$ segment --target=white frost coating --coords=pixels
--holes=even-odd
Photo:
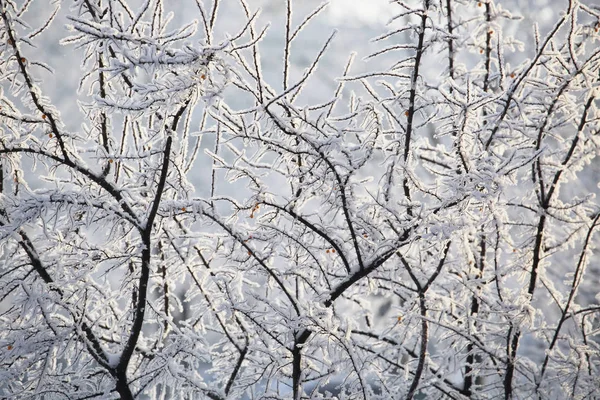
[[[598,215],[598,88],[597,11],[584,1],[574,3],[573,13],[548,25],[539,3],[540,29],[520,20],[516,0],[462,1],[332,1],[328,8],[314,0],[200,1],[196,2],[76,0],[55,15],[43,0],[6,3],[0,26],[4,33],[0,114],[0,371],[2,396],[36,398],[40,393],[116,397],[115,370],[127,348],[127,371],[119,371],[119,391],[146,398],[296,399],[495,398],[584,398],[598,389],[596,254]],[[53,19],[73,24],[59,56],[53,49],[65,32]],[[93,348],[108,349],[107,362],[96,362]],[[151,254],[148,268],[140,268],[145,253]],[[340,26],[335,39],[331,33],[332,20]]]

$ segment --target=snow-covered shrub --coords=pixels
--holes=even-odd
[[[581,1],[567,1],[551,27],[542,30],[519,21],[517,12],[493,0],[393,1],[389,25],[370,44],[355,43],[361,55],[338,50],[330,57],[336,35],[310,29],[327,8],[312,1],[275,1],[266,19],[254,1],[82,0],[63,2],[0,0],[0,163],[0,397],[63,399],[114,398],[302,399],[499,398],[590,398],[600,388],[598,269],[592,264],[600,215],[597,201],[600,75],[600,10]],[[79,85],[53,101],[43,88],[75,76]],[[48,33],[62,21],[68,24],[59,48]],[[58,51],[71,56],[54,71]]]

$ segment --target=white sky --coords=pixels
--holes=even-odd
[[[349,24],[353,23],[364,24],[385,24],[392,16],[393,7],[388,0],[331,0],[329,7],[329,17],[334,24]]]

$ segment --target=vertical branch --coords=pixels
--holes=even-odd
[[[302,348],[303,346],[312,334],[312,332],[308,330],[304,330],[304,331],[296,336],[294,340],[293,346],[291,350],[292,354],[292,378],[293,400],[300,400],[303,393],[302,382]]]
[[[130,126],[129,116],[125,116],[123,123],[123,128],[121,134],[121,138],[119,148],[119,154],[121,157],[124,153],[126,148],[126,142],[128,130],[133,128],[128,127]],[[118,161],[116,168],[114,176],[114,182],[117,183],[119,182],[120,174],[123,168],[122,164]]]
[[[427,21],[427,15],[430,3],[430,0],[423,0],[423,9],[421,15],[421,21],[418,34],[418,42],[416,48],[415,60],[411,78],[411,83],[409,97],[409,108],[407,112],[407,123],[405,135],[405,143],[403,156],[405,168],[408,163],[411,144],[411,137],[413,133],[413,129],[416,109],[416,105],[417,89],[422,57],[425,50],[425,36]],[[408,177],[406,172],[403,179],[403,189],[405,197],[410,202],[411,196]],[[412,208],[408,207],[407,211],[409,216],[412,216]]]
[[[107,154],[110,152],[109,144],[108,131],[108,118],[105,111],[100,111],[100,130],[102,142],[102,146]],[[99,52],[98,55],[98,73],[99,77],[100,97],[105,100],[107,96],[106,90],[106,86],[105,77],[103,69],[104,69],[103,53]],[[106,160],[103,169],[102,174],[103,178],[109,175],[111,166],[110,160]]]
[[[302,357],[301,352],[301,348],[298,343],[294,341],[292,352],[292,380],[293,396],[293,400],[300,400],[303,391],[302,388],[302,384],[301,380],[302,376],[302,372],[301,361]]]
[[[491,10],[491,1],[486,1],[485,4],[486,37],[485,58],[485,73],[483,85],[483,91],[488,93],[489,85],[489,79],[491,72],[491,52],[492,50],[491,45],[492,31],[490,27],[491,17],[492,19]]]
[[[212,37],[212,33],[214,30],[214,26],[216,21],[218,9],[219,7],[219,1],[221,0],[214,0],[213,7],[211,12],[211,16],[209,24],[210,31]]]
[[[448,58],[448,63],[449,77],[454,80],[454,58],[455,60],[453,35],[454,23],[452,17],[452,0],[446,0],[447,34]],[[451,86],[450,91],[452,94],[453,89]]]
[[[285,40],[284,50],[283,73],[283,91],[285,92],[288,88],[289,61],[291,40],[291,30],[292,8],[292,0],[286,0],[286,17]]]
[[[485,243],[486,238],[484,233],[482,231],[479,243],[480,250],[477,275],[476,276],[477,282],[477,287],[471,298],[471,302],[470,315],[472,319],[476,319],[479,312],[480,302],[479,298],[480,286],[480,282],[482,279],[485,266],[486,242]],[[465,378],[463,391],[466,396],[472,396],[473,374],[473,366],[475,361],[474,344],[471,340],[467,346],[467,356],[465,370]],[[476,320],[473,320],[473,325],[477,326]]]
[[[418,364],[410,387],[406,399],[408,400],[412,400],[417,391],[422,374],[424,369],[427,356],[427,347],[429,338],[429,334],[427,318],[427,310],[425,296],[425,292],[419,290],[419,306],[421,318],[421,331],[420,346]]]
[[[162,266],[160,267],[160,271],[162,280],[163,302],[163,311],[166,317],[163,323],[163,339],[166,338],[169,331],[169,324],[168,320],[170,312],[169,307],[169,298],[170,294],[168,282],[167,270],[167,266],[162,242],[158,242],[161,261]]]
[[[213,159],[212,163],[211,180],[211,189],[210,196],[211,198],[210,203],[213,208],[214,206],[214,201],[213,199],[215,195],[216,191],[216,160]],[[214,153],[215,155],[219,155],[220,148],[221,132],[221,124],[217,121],[215,142]]]
[[[206,11],[203,4],[202,0],[196,0],[196,4],[199,10],[203,25],[206,39],[206,43],[211,46],[212,40],[212,33],[210,23],[208,19]]]
[[[143,246],[141,258],[141,268],[140,277],[138,281],[138,291],[137,301],[134,318],[130,333],[118,363],[117,368],[117,389],[122,396],[126,387],[128,387],[127,376],[127,368],[131,360],[136,345],[141,334],[145,314],[148,284],[150,272],[152,247],[151,238],[154,223],[158,210],[162,195],[164,194],[169,163],[172,141],[172,137],[168,136],[166,141],[161,172],[154,199],[145,225],[140,232]]]
[[[404,153],[403,155],[405,164],[407,162],[410,150],[411,138],[413,131],[413,123],[415,115],[416,105],[417,88],[422,56],[425,50],[425,36],[427,20],[427,14],[429,7],[430,0],[424,0],[423,3],[424,8],[421,14],[421,23],[419,28],[414,65],[411,78],[411,83],[409,97],[409,106],[407,118],[407,126],[406,131]],[[404,189],[408,199],[410,199],[410,193],[408,189],[408,179],[404,178]]]
[[[507,362],[506,369],[503,382],[504,394],[505,400],[513,400],[513,378],[514,374],[516,357],[519,341],[520,332],[517,330],[513,336],[513,332],[515,329],[512,324],[510,324],[507,336],[507,346],[506,350],[507,358]]]
[[[264,100],[263,86],[263,82],[258,49],[258,44],[253,42],[252,47],[253,60],[255,71],[256,80],[258,92],[258,100],[259,104],[263,104]],[[246,0],[240,0],[240,2],[248,20],[251,20],[250,13]],[[256,38],[256,34],[254,26],[254,22],[249,23],[249,28],[252,41],[255,42]]]
[[[4,164],[4,160],[2,159],[0,159],[0,194],[1,196],[4,192],[4,168],[5,170]]]

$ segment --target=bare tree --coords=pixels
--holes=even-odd
[[[314,78],[335,37],[323,37],[320,48],[306,48],[297,43],[327,5],[296,13],[291,0],[284,1],[277,25],[284,26],[277,54],[263,43],[269,29],[253,1],[195,0],[184,24],[165,1],[77,0],[69,4],[69,31],[61,43],[82,58],[78,91],[79,117],[64,113],[41,89],[51,70],[38,44],[64,11],[41,2],[0,0],[0,70],[3,89],[0,112],[0,395],[4,397],[61,399],[118,398],[300,399],[483,398],[592,398],[598,391],[600,306],[587,294],[598,286],[598,271],[590,267],[600,215],[595,193],[598,182],[600,55],[600,10],[575,0],[565,1],[563,13],[544,36],[493,1],[439,0],[394,1],[389,28],[371,43],[368,72],[355,72],[354,53],[328,73],[334,89],[321,104],[306,102],[307,92],[325,90]],[[509,36],[515,26],[530,33],[527,44]],[[265,59],[279,67],[277,76],[263,72]],[[299,70],[295,53],[311,60]],[[73,118],[86,119],[73,131]]]

